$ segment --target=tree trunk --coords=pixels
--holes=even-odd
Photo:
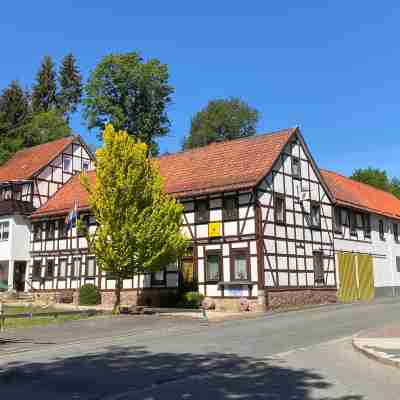
[[[122,280],[119,276],[117,279],[116,277],[115,296],[115,300],[113,309],[113,313],[115,314],[119,314],[120,312],[121,294],[122,284]]]

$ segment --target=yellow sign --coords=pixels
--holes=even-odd
[[[208,236],[211,237],[219,237],[222,235],[221,228],[221,223],[219,222],[213,222],[208,224]]]

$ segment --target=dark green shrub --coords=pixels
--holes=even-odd
[[[99,289],[93,284],[85,284],[80,288],[79,295],[79,304],[84,306],[87,305],[96,305],[101,303],[101,295]]]
[[[204,295],[198,292],[187,292],[185,295],[185,304],[188,306],[200,306],[204,298]]]

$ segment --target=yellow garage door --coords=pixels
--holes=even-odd
[[[370,300],[374,298],[374,288],[373,267],[373,263],[372,256],[366,255],[358,255],[357,257],[359,285],[359,295],[361,300]]]
[[[339,289],[338,296],[340,301],[345,302],[352,302],[358,300],[358,291],[356,275],[356,255],[349,253],[338,252],[338,260],[339,282]]]

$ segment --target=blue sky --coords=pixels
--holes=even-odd
[[[172,123],[170,135],[160,141],[161,150],[173,152],[180,149],[183,137],[188,131],[192,115],[207,104],[208,99],[238,96],[259,110],[262,116],[257,130],[263,132],[299,125],[318,165],[349,175],[355,168],[371,166],[387,169],[391,176],[400,176],[400,165],[395,154],[400,154],[399,125],[400,62],[398,24],[400,17],[400,6],[394,1],[260,1],[204,1],[199,2],[167,1],[67,1],[59,2],[41,0],[37,2],[3,2],[0,26],[1,43],[0,90],[13,79],[18,79],[26,86],[31,85],[43,55],[52,55],[57,62],[68,52],[74,52],[85,78],[103,56],[111,52],[139,51],[144,58],[157,58],[169,66],[172,84],[176,89],[168,113]],[[73,118],[73,128],[89,142],[96,143],[95,134],[88,131],[79,114]]]

